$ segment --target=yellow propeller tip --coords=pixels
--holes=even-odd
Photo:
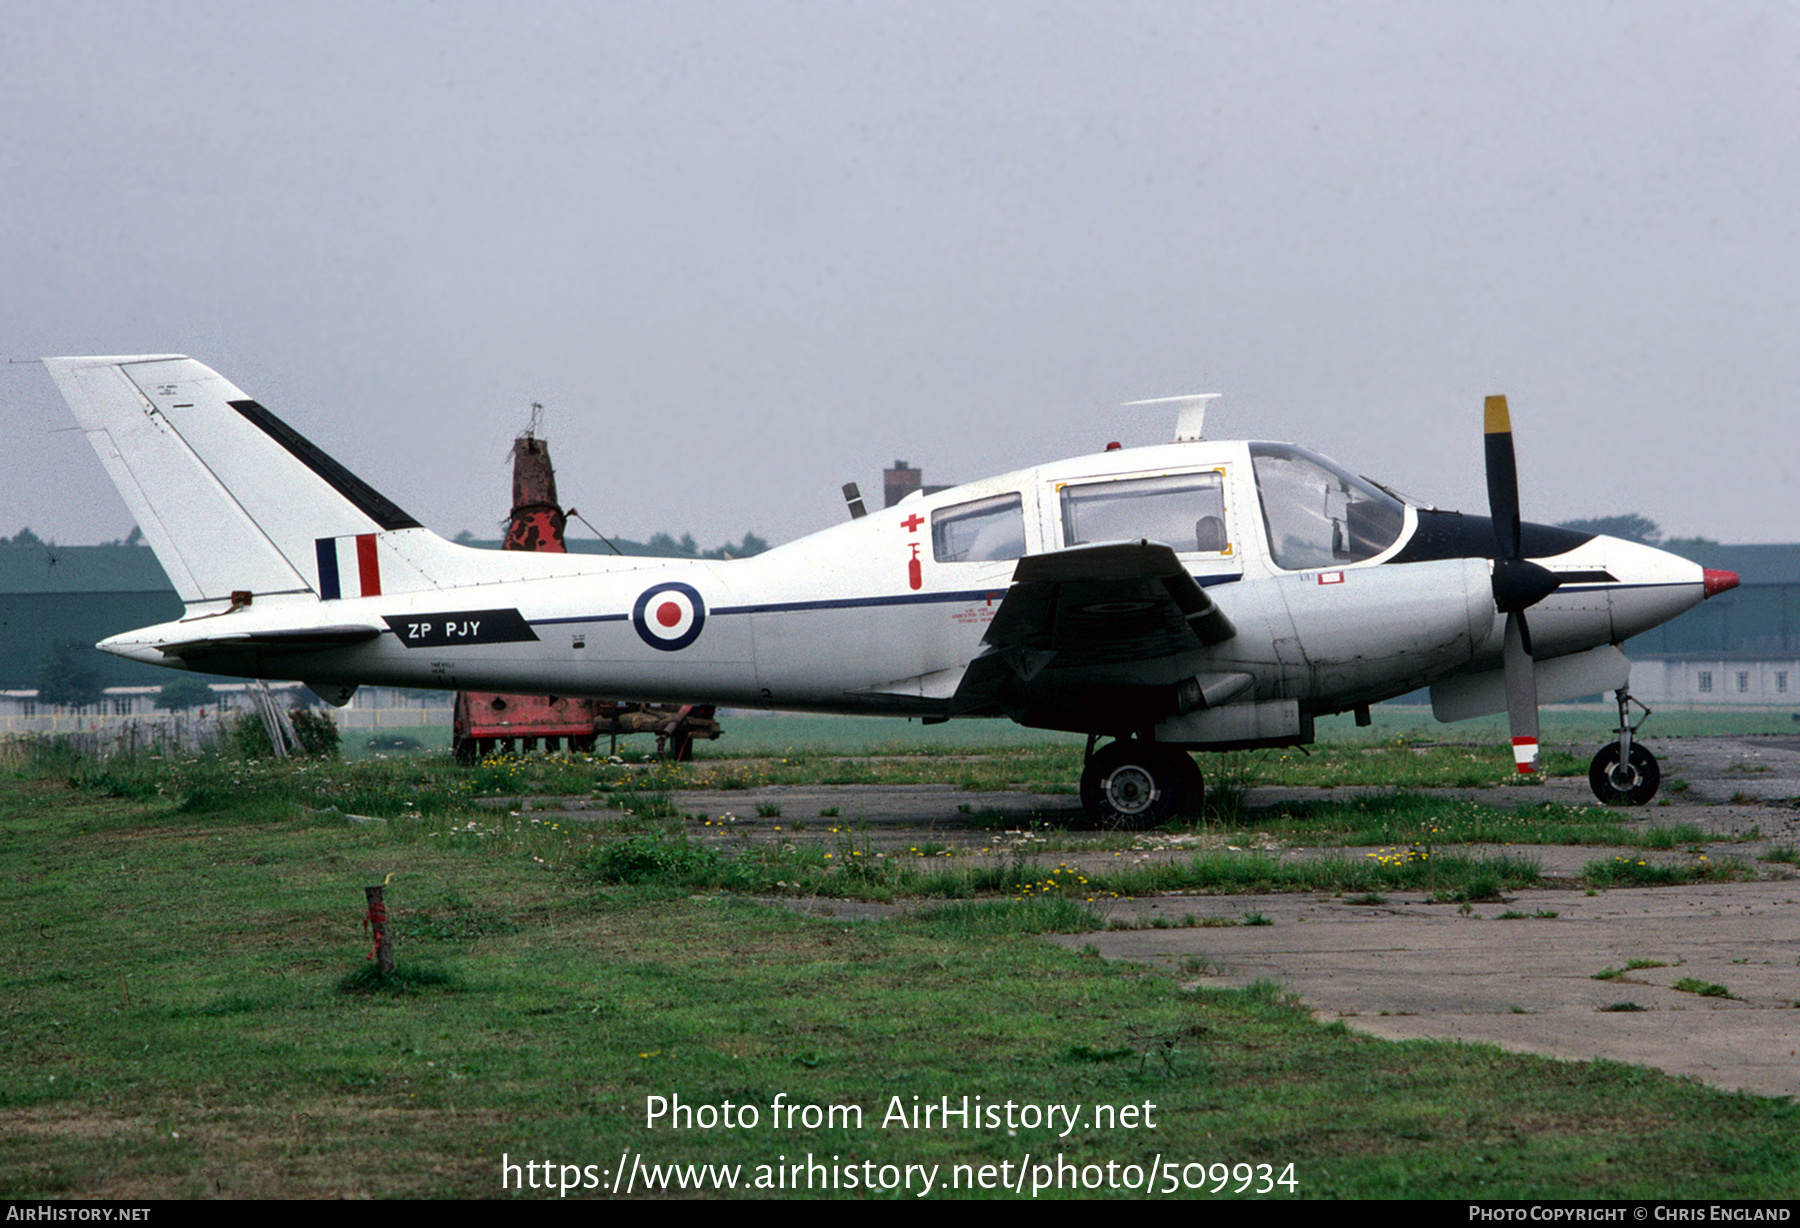
[[[1484,431],[1489,434],[1502,433],[1510,433],[1511,429],[1506,397],[1502,395],[1491,395],[1486,397],[1484,416]]]

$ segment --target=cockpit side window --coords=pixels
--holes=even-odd
[[[1018,492],[936,509],[931,516],[933,556],[937,562],[974,562],[1018,559],[1026,554],[1022,497]]]
[[[1254,475],[1263,510],[1273,562],[1284,570],[1304,570],[1360,562],[1383,552],[1398,539],[1404,524],[1404,506],[1381,490],[1313,453],[1286,444],[1251,444]]]
[[[1068,485],[1061,488],[1061,507],[1065,545],[1141,539],[1164,542],[1180,552],[1227,554],[1232,552],[1225,516],[1223,472],[1214,469],[1205,472]]]

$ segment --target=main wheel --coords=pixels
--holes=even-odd
[[[1134,739],[1120,739],[1108,745],[1089,759],[1081,777],[1081,793],[1084,809],[1095,822],[1104,826],[1147,829],[1161,825],[1176,813],[1182,796],[1182,753]]]
[[[1660,770],[1655,756],[1639,743],[1632,743],[1628,762],[1621,763],[1618,744],[1614,742],[1604,745],[1591,760],[1589,775],[1590,786],[1596,796],[1603,804],[1640,806],[1648,803],[1655,795],[1660,784]]]

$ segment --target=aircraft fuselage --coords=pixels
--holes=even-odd
[[[559,556],[529,560],[538,575],[428,588],[430,566],[409,571],[415,527],[372,534],[375,573],[388,578],[380,596],[266,595],[243,608],[109,639],[106,650],[171,665],[166,648],[223,629],[255,641],[259,630],[294,629],[297,619],[381,629],[368,641],[323,649],[215,646],[188,655],[195,669],[335,684],[485,689],[853,713],[943,717],[1011,582],[1018,558],[1087,542],[1080,515],[1108,533],[1132,525],[1131,493],[1146,490],[1149,540],[1172,522],[1155,507],[1156,483],[1199,479],[1217,524],[1208,540],[1171,542],[1183,565],[1222,607],[1238,633],[1221,643],[1144,661],[1086,662],[1056,676],[1057,687],[1169,688],[1197,675],[1248,674],[1234,701],[1291,701],[1308,716],[1339,711],[1410,691],[1453,673],[1498,669],[1502,616],[1495,611],[1485,519],[1445,528],[1451,514],[1395,505],[1392,538],[1364,557],[1323,537],[1345,528],[1319,515],[1320,541],[1276,558],[1284,513],[1267,509],[1248,443],[1195,442],[1104,453],[1024,470],[907,501],[745,560],[714,562]],[[1700,565],[1634,543],[1530,525],[1543,550],[1535,561],[1570,579],[1531,611],[1538,658],[1546,660],[1614,644],[1679,614],[1705,594]],[[994,507],[994,544],[957,540],[957,525]],[[1075,496],[1098,489],[1095,512]],[[1075,715],[1041,723],[1078,728]]]

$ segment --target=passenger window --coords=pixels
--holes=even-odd
[[[1061,492],[1064,543],[1068,546],[1098,542],[1146,539],[1166,543],[1179,552],[1227,554],[1232,550],[1226,525],[1223,491],[1223,473],[1216,470],[1199,473],[1064,486]]]
[[[978,562],[1018,559],[1026,554],[1021,494],[1013,493],[939,509],[931,513],[933,556],[937,562]]]

